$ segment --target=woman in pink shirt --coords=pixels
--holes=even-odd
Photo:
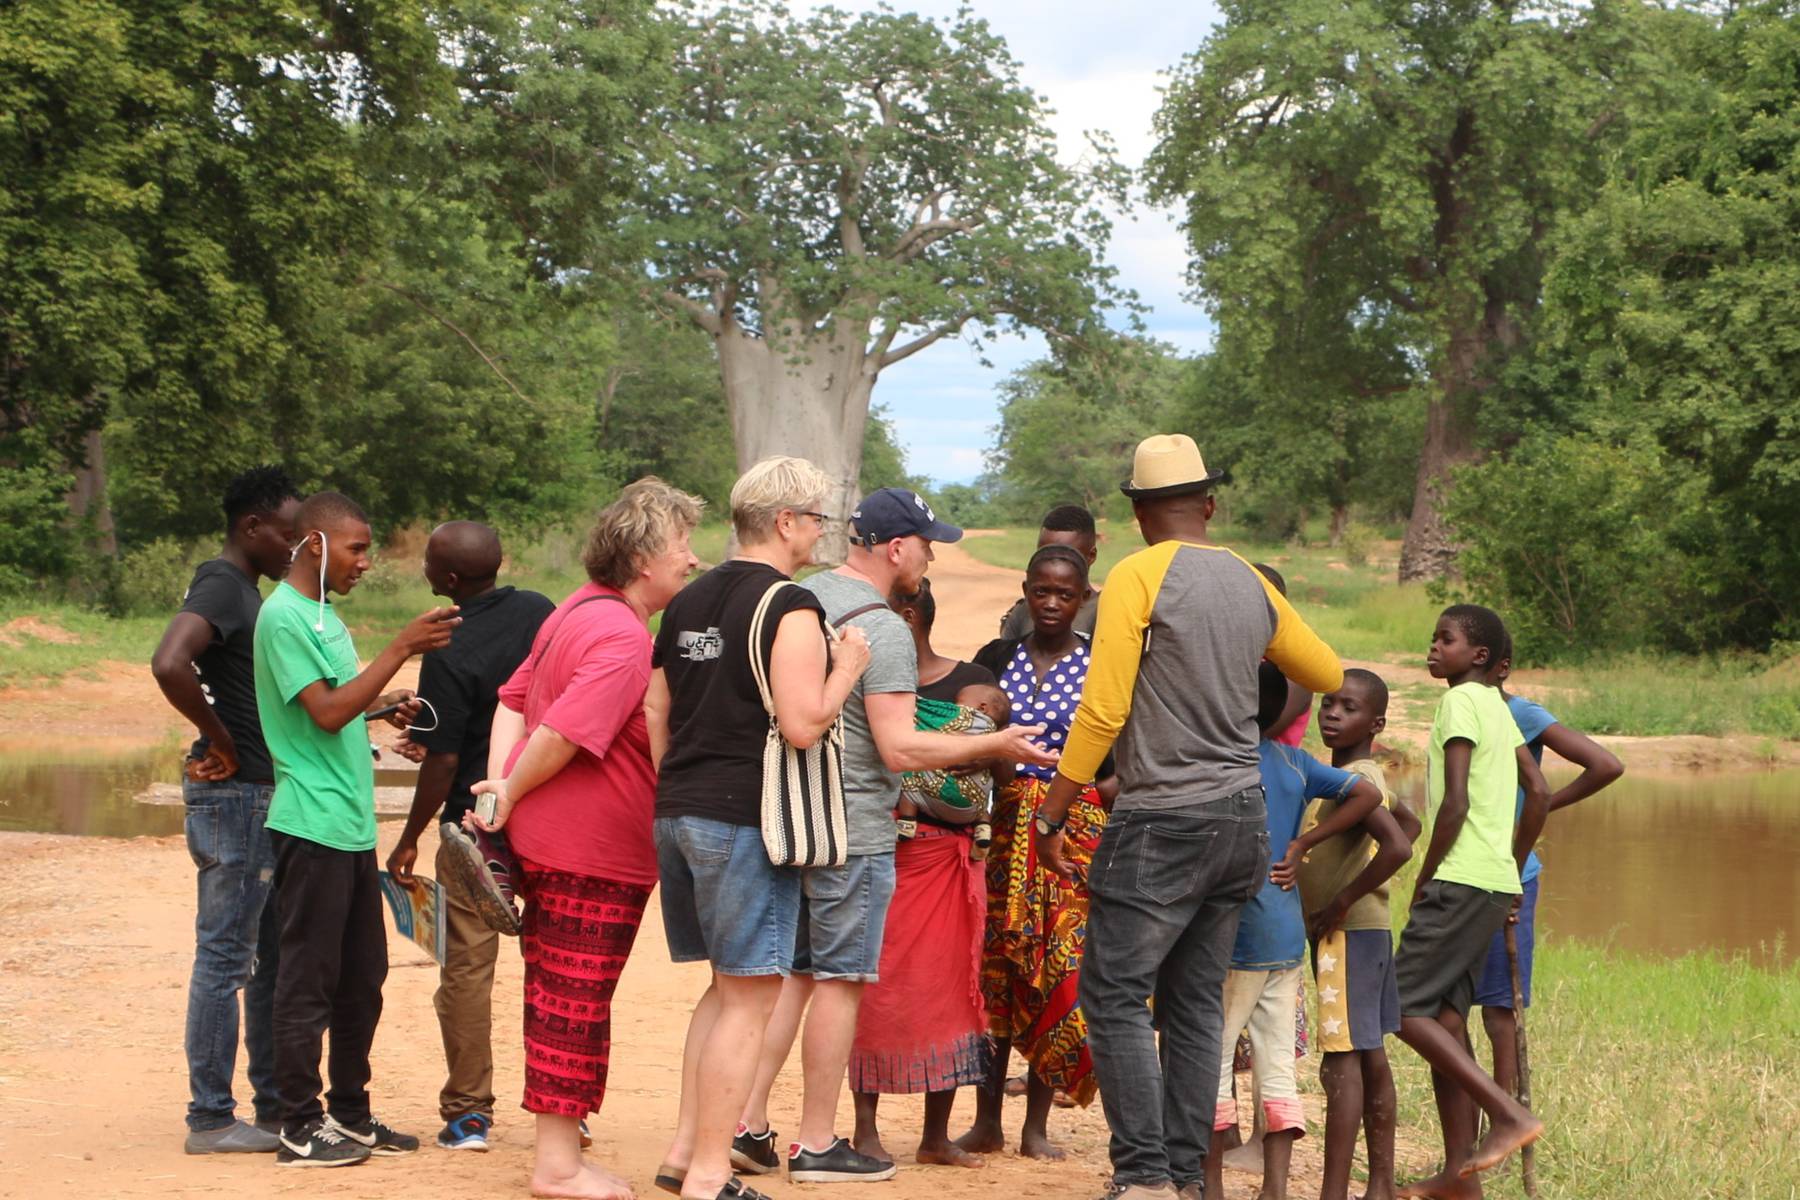
[[[652,641],[646,624],[681,588],[697,564],[688,542],[700,515],[700,501],[652,477],[630,484],[598,518],[582,554],[591,582],[572,593],[542,625],[529,656],[501,690],[491,735],[490,777],[472,790],[497,795],[494,820],[468,819],[490,832],[504,826],[519,867],[526,901],[520,937],[525,966],[525,1107],[537,1121],[532,1194],[628,1200],[632,1192],[626,1180],[582,1158],[579,1122],[603,1100],[610,1046],[610,1001],[658,875],[652,832],[656,779],[642,705],[651,670]]]

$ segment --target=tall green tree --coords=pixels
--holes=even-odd
[[[1635,115],[1629,138],[1594,197],[1562,221],[1546,283],[1539,342],[1515,384],[1548,441],[1538,459],[1580,461],[1590,510],[1637,506],[1639,524],[1658,531],[1649,551],[1658,583],[1643,629],[1654,642],[1686,650],[1740,644],[1759,648],[1800,635],[1800,441],[1800,106],[1800,17],[1793,3],[1763,0],[1714,13],[1676,10],[1662,18],[1658,36],[1668,55],[1671,101]],[[1504,530],[1489,526],[1471,541],[1470,556],[1478,565],[1502,561]],[[1479,476],[1468,481],[1472,497],[1487,495],[1498,480]],[[1524,580],[1498,578],[1509,593],[1524,590]],[[1595,499],[1611,466],[1610,500]],[[1616,591],[1601,597],[1614,610],[1627,603]]]
[[[708,333],[716,344],[740,467],[773,452],[804,453],[837,480],[828,508],[846,512],[854,498],[871,396],[880,372],[942,340],[968,332],[1029,325],[1062,340],[1081,338],[1117,298],[1101,254],[1110,230],[1098,202],[1121,182],[1104,151],[1080,170],[1060,163],[1039,98],[1023,85],[1002,41],[966,10],[946,24],[885,9],[856,16],[828,8],[797,18],[775,4],[681,9],[676,85],[623,230],[632,258],[647,265],[646,295]],[[842,555],[844,538],[838,532],[824,554]]]
[[[0,458],[48,477],[94,469],[94,434],[113,417],[128,455],[141,453],[140,475],[160,479],[159,489],[133,498],[133,521],[215,527],[211,498],[234,462],[273,457],[284,422],[306,402],[313,318],[369,245],[368,184],[358,170],[351,125],[385,126],[421,109],[440,82],[434,39],[420,5],[257,2],[224,7],[173,0],[43,0],[0,9],[0,135],[0,337],[6,346],[0,396]]]
[[[1193,278],[1228,336],[1259,364],[1268,395],[1303,412],[1327,394],[1346,404],[1417,384],[1424,410],[1410,516],[1399,569],[1403,580],[1435,575],[1447,568],[1454,546],[1439,507],[1449,470],[1477,455],[1481,409],[1506,358],[1523,343],[1539,296],[1546,237],[1561,213],[1581,204],[1598,182],[1603,149],[1622,131],[1622,90],[1647,79],[1636,0],[1518,5],[1487,0],[1284,0],[1274,4],[1225,0],[1221,27],[1179,68],[1157,120],[1160,140],[1148,170],[1154,197],[1181,202],[1194,255]]]

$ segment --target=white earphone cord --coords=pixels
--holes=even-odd
[[[415,725],[406,726],[405,732],[409,734],[416,732],[430,732],[435,730],[439,727],[441,720],[434,707],[428,699],[415,693],[414,698],[423,706],[431,711],[433,723],[430,727]]]

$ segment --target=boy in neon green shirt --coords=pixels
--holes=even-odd
[[[1441,1174],[1402,1192],[1447,1197],[1480,1196],[1478,1174],[1540,1137],[1544,1125],[1483,1072],[1464,1045],[1466,1017],[1490,939],[1503,927],[1521,892],[1519,870],[1543,826],[1549,792],[1499,692],[1485,683],[1488,666],[1507,639],[1500,616],[1476,605],[1453,605],[1439,617],[1426,661],[1431,674],[1451,685],[1434,718],[1428,751],[1428,802],[1433,828],[1396,962],[1402,1016],[1400,1037],[1430,1063],[1444,1133],[1445,1164]],[[1464,1094],[1489,1115],[1490,1131],[1474,1149],[1474,1112]],[[1523,786],[1526,800],[1515,831],[1516,788]]]
[[[410,624],[361,674],[350,635],[326,598],[329,590],[346,594],[369,565],[370,529],[362,510],[342,494],[327,492],[306,499],[294,520],[300,536],[289,575],[261,607],[254,635],[254,675],[259,720],[273,760],[276,788],[266,823],[275,857],[274,890],[280,928],[280,957],[273,1004],[275,1090],[284,1112],[276,1163],[283,1166],[347,1166],[374,1155],[416,1151],[418,1138],[396,1132],[370,1115],[368,1055],[380,1012],[388,956],[376,867],[373,775],[364,712],[398,703],[390,721],[404,728],[421,707],[409,689],[378,695],[408,657],[447,644],[457,622],[456,609],[433,609]],[[319,1067],[323,1034],[331,1031],[329,1115],[321,1104]]]

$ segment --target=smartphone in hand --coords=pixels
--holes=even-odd
[[[474,813],[483,822],[491,825],[497,813],[498,793],[490,792],[475,796]]]

